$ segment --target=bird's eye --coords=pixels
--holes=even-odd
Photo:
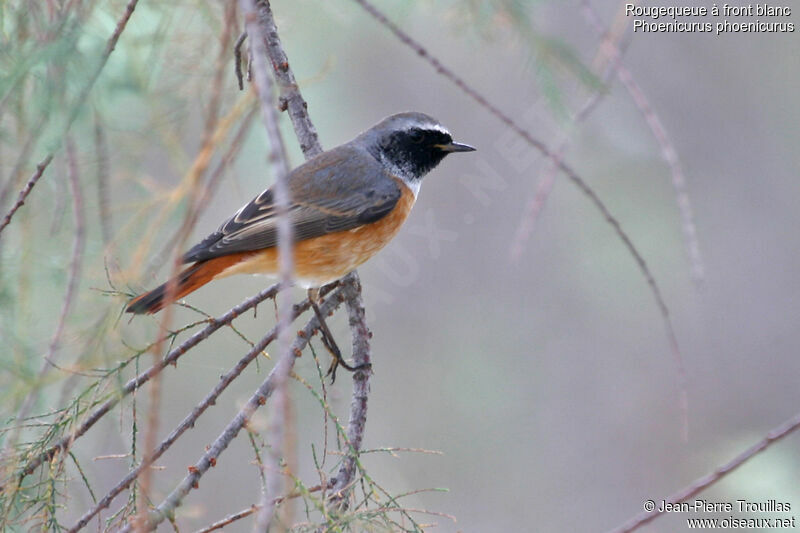
[[[423,133],[419,130],[412,130],[409,134],[409,138],[413,144],[419,144],[423,142],[425,137]]]

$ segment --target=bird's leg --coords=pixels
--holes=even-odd
[[[319,289],[309,289],[308,293],[309,301],[319,323],[322,343],[331,354],[333,359],[326,375],[331,375],[331,383],[335,382],[336,372],[339,365],[351,372],[361,369],[363,365],[352,366],[345,362],[340,350],[334,339],[332,334],[329,329],[318,305]]]

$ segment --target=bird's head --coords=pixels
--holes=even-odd
[[[360,143],[393,174],[401,178],[416,192],[423,177],[436,166],[450,153],[475,151],[471,146],[454,142],[448,130],[434,118],[420,112],[406,112],[389,116],[357,137],[354,142]]]

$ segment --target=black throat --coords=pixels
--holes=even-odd
[[[394,168],[393,170],[408,179],[420,179],[438,165],[448,153],[439,147],[453,141],[448,133],[435,129],[412,128],[407,130],[394,131],[379,141],[378,145],[372,150],[373,156]]]

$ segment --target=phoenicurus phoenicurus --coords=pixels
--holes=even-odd
[[[369,259],[392,239],[407,218],[418,194],[423,177],[451,153],[474,151],[471,146],[454,142],[448,130],[432,117],[419,112],[407,112],[390,116],[347,143],[313,157],[286,175],[290,201],[288,215],[293,229],[294,280],[306,288],[319,287],[342,277]],[[272,188],[260,194],[184,255],[183,262],[191,265],[178,274],[171,300],[166,302],[167,283],[130,301],[125,311],[137,314],[154,313],[213,280],[240,273],[278,275],[277,216]]]

